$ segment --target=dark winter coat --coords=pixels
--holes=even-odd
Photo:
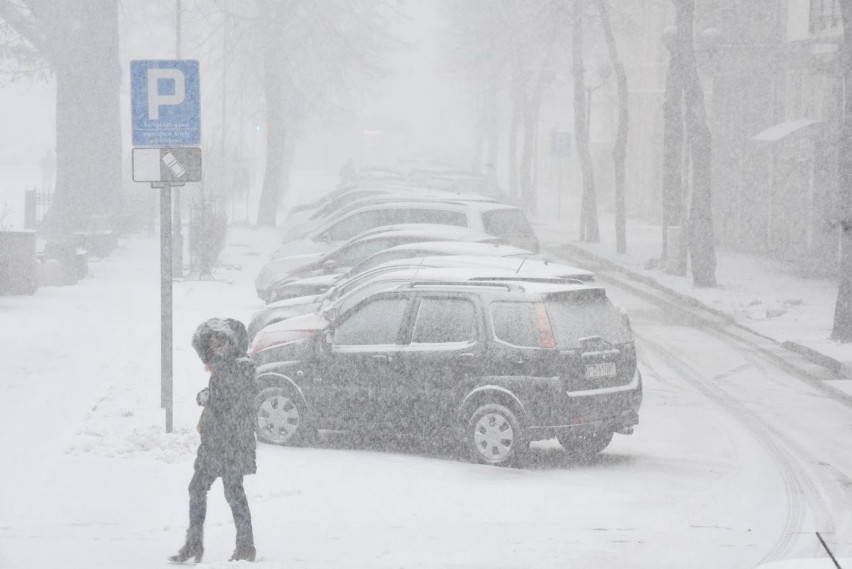
[[[208,389],[208,396],[199,424],[201,443],[198,450],[195,467],[217,476],[228,474],[252,474],[256,472],[256,445],[254,431],[254,387],[255,365],[246,355],[233,329],[223,319],[210,319],[199,326],[193,337],[193,346],[211,372]],[[215,336],[225,344],[225,349],[217,354],[210,351],[210,341]]]

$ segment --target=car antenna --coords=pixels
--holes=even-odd
[[[521,263],[516,271],[516,273],[517,275],[524,264],[527,259],[527,257],[524,257]]]
[[[417,275],[425,260],[425,257],[421,257],[421,259],[420,263],[417,267],[414,274],[413,275],[411,280],[412,284],[415,280]]]

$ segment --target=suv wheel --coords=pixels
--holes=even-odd
[[[579,460],[590,460],[605,449],[610,443],[613,437],[613,431],[606,431],[586,434],[582,435],[570,434],[559,435],[557,438],[560,444],[572,458]]]
[[[528,443],[525,439],[519,420],[509,408],[499,404],[492,403],[480,406],[470,417],[466,431],[466,443],[474,460],[481,463],[501,466],[511,464],[517,461],[524,449],[528,447]]]
[[[306,428],[304,423],[305,417],[304,409],[296,398],[292,396],[290,392],[280,387],[270,387],[263,390],[255,398],[256,418],[256,431],[259,439],[265,443],[284,445],[295,445],[303,440]]]

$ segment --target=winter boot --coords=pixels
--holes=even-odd
[[[254,562],[256,558],[256,550],[254,545],[247,543],[238,541],[235,549],[229,561],[235,561],[244,560]]]
[[[177,554],[169,557],[169,561],[176,563],[183,563],[194,556],[196,564],[201,561],[203,554],[203,528],[199,527],[190,527],[187,532],[186,541],[184,545]]]

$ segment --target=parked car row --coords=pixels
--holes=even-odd
[[[586,460],[606,448],[615,433],[629,434],[637,423],[643,390],[628,315],[613,305],[589,271],[540,258],[536,238],[522,210],[483,196],[465,196],[407,185],[396,179],[369,182],[333,192],[330,198],[296,212],[304,221],[299,230],[293,228],[255,280],[258,296],[268,303],[249,322],[250,352],[258,364],[257,435],[262,442],[287,445],[305,443],[320,429],[440,438],[460,443],[472,460],[493,465],[517,464],[533,441],[556,437],[569,454]],[[305,247],[306,240],[325,247]]]
[[[286,246],[278,249],[260,271],[255,282],[258,296],[267,302],[283,299],[288,296],[285,285],[299,279],[321,274],[338,273],[362,262],[374,254],[398,245],[428,241],[442,241],[498,244],[503,242],[500,238],[478,231],[448,225],[426,224],[417,224],[380,226],[381,231],[367,231],[324,253],[305,254],[285,256]]]

